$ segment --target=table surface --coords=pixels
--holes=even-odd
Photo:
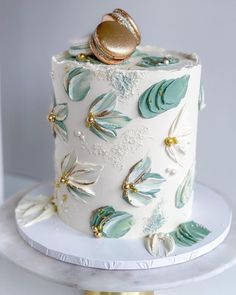
[[[2,258],[0,258],[0,294],[3,295],[7,294],[12,295],[17,294],[17,295],[34,293],[32,294],[50,294],[57,291],[57,295],[64,294],[77,294],[77,291],[71,288],[64,287],[44,280],[34,275],[28,273],[24,271]],[[161,294],[180,294],[178,293],[187,294],[191,291],[191,295],[196,294],[200,292],[210,294],[222,294],[222,286],[224,286],[224,293],[232,294],[236,290],[234,280],[236,276],[236,267],[232,267],[231,269],[218,276],[205,281],[203,281],[185,286],[176,288],[171,290],[165,290],[161,291]],[[11,176],[5,177],[6,191],[6,196],[25,188],[34,183],[34,181],[22,178]],[[89,272],[90,277],[88,281],[92,282],[92,275],[96,281],[93,270]],[[177,271],[182,271],[180,266]],[[198,267],[197,263],[192,267]],[[211,263],[210,256],[208,262]],[[125,285],[125,283],[121,281],[121,284]]]

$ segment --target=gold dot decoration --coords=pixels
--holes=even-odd
[[[169,147],[178,143],[178,141],[176,137],[167,137],[168,138],[165,138],[164,143],[166,146],[170,146]]]

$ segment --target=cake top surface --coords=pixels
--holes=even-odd
[[[72,56],[66,51],[53,57],[53,60],[59,63],[65,63],[63,62],[73,63],[77,66],[79,66],[90,69],[101,69],[126,70],[153,71],[168,70],[166,71],[177,70],[183,68],[190,68],[195,66],[199,64],[199,60],[197,54],[190,54],[174,51],[165,50],[165,49],[152,46],[146,46],[144,47],[138,47],[134,53],[132,54],[130,58],[117,65],[108,65],[101,62],[94,56],[86,56],[85,60],[79,60]]]

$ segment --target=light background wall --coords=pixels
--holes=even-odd
[[[203,66],[202,76],[205,87],[207,103],[207,109],[200,114],[197,161],[197,178],[202,181],[223,191],[230,195],[235,195],[236,143],[235,120],[236,100],[235,94],[236,80],[236,43],[235,39],[236,21],[236,0],[221,0],[167,0],[163,1],[153,0],[123,0],[119,1],[103,0],[0,0],[0,46],[1,52],[0,61],[2,76],[2,99],[4,162],[6,171],[25,175],[40,179],[45,179],[53,176],[53,143],[46,117],[48,111],[52,89],[50,78],[50,60],[52,55],[66,49],[71,38],[83,35],[93,30],[103,14],[117,7],[121,7],[127,10],[135,19],[142,29],[142,44],[156,44],[162,47],[189,52],[196,52],[200,55]]]

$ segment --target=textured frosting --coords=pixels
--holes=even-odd
[[[59,216],[64,222],[83,233],[91,235],[93,231],[90,224],[92,214],[101,207],[110,206],[117,212],[123,212],[132,218],[132,226],[122,238],[135,238],[158,232],[171,232],[180,224],[189,219],[191,215],[192,199],[192,179],[189,171],[194,171],[195,157],[201,66],[196,55],[184,54],[151,47],[145,47],[137,50],[130,59],[119,65],[110,66],[102,64],[93,58],[87,62],[79,62],[65,53],[52,57],[52,78],[55,96],[54,107],[58,104],[64,106],[59,108],[64,110],[66,104],[66,115],[59,114],[61,131],[64,136],[56,136],[55,143],[56,196]],[[101,167],[92,174],[88,171],[92,185],[81,185],[81,179],[74,180],[72,176],[69,182],[59,184],[62,174],[62,163],[66,155],[74,152],[77,158],[75,167],[83,167],[83,172],[92,167]],[[157,91],[146,100],[145,107],[150,108],[154,107],[153,100],[159,101],[159,109],[155,116],[148,118],[143,117],[139,108],[139,100],[147,89],[160,82],[169,87]],[[115,227],[115,236],[119,235],[119,227],[110,221],[102,223],[109,235],[113,236],[111,231]],[[176,88],[176,80],[185,76],[186,89],[179,94],[180,89]],[[75,183],[84,194],[76,199],[76,191],[67,186]],[[136,181],[134,172],[140,173],[143,168],[142,180]],[[102,112],[105,103],[108,111]],[[169,57],[169,62],[164,61],[163,57]],[[99,126],[93,125],[94,119]],[[52,120],[54,128],[57,122]],[[147,185],[151,187],[147,193]]]

